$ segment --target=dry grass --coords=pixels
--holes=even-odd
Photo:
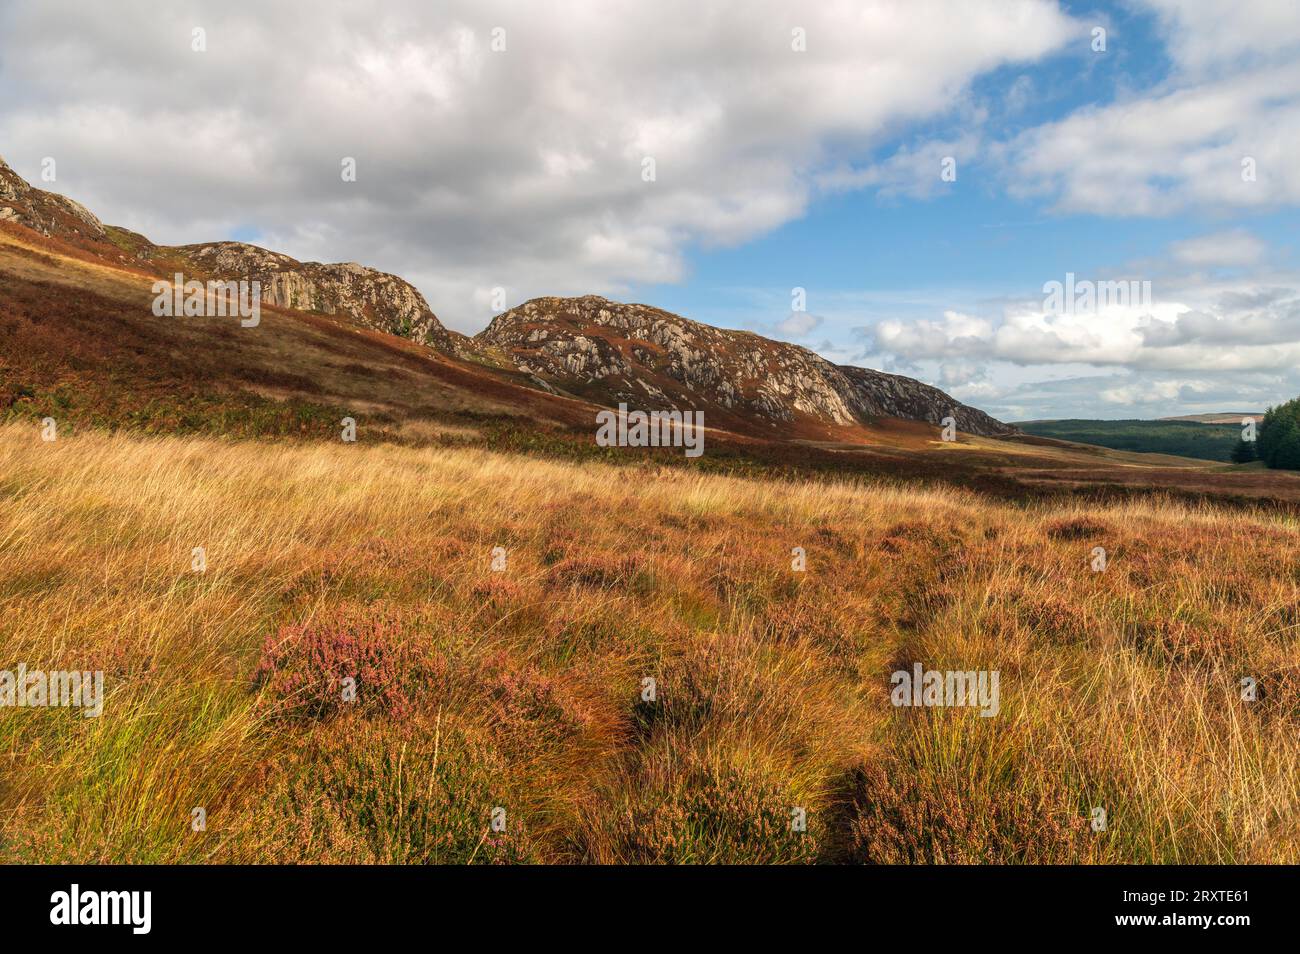
[[[1300,533],[1294,517],[1150,501],[1107,508],[1014,507],[955,490],[914,492],[847,483],[752,481],[666,469],[568,465],[478,451],[333,444],[289,445],[80,433],[47,445],[30,424],[0,427],[0,668],[103,669],[107,701],[98,720],[59,709],[0,709],[0,859],[11,861],[748,862],[1298,862]],[[1001,713],[892,707],[889,674],[917,660],[928,668],[1001,671]],[[355,671],[362,705],[337,705],[330,686]],[[1258,702],[1239,699],[1242,676],[1260,680]],[[1088,569],[1093,546],[1110,554],[1104,573]],[[790,831],[792,808],[807,809],[808,831]],[[807,549],[807,573],[791,571],[793,546]],[[207,572],[190,572],[195,546],[207,548]],[[1090,829],[1091,808],[1107,809],[1107,830]],[[193,807],[206,808],[207,830],[190,831]],[[495,806],[507,810],[503,834],[488,825]],[[490,569],[495,546],[508,550],[504,572]],[[643,678],[657,680],[656,701],[642,701]]]

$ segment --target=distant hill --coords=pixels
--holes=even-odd
[[[1205,424],[1231,424],[1240,426],[1243,419],[1252,418],[1258,423],[1264,416],[1263,412],[1220,412],[1213,413],[1162,418],[1158,419],[1163,421],[1190,422]]]
[[[1165,454],[1230,463],[1231,452],[1241,435],[1240,421],[1248,414],[1199,415],[1193,418],[1152,420],[1097,420],[1075,419],[1020,422],[1016,424],[1027,434],[1127,451]],[[1200,417],[1227,419],[1232,423],[1200,423]]]

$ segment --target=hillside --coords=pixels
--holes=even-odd
[[[127,427],[167,433],[202,432],[249,436],[337,437],[342,416],[355,416],[376,437],[421,439],[462,428],[468,418],[518,419],[535,428],[576,427],[590,420],[596,408],[524,386],[506,374],[452,359],[438,350],[355,324],[344,318],[265,305],[257,328],[243,328],[233,318],[168,318],[152,314],[154,274],[132,268],[110,267],[76,247],[0,224],[0,416],[37,419],[52,415],[65,426]]]
[[[335,317],[355,326],[424,344],[463,365],[498,372],[510,385],[572,395],[605,407],[624,401],[643,410],[684,408],[706,411],[710,426],[771,440],[838,437],[886,416],[938,424],[951,413],[962,432],[986,435],[1014,433],[1009,427],[931,387],[904,377],[833,365],[804,348],[754,335],[717,329],[643,305],[625,305],[594,297],[537,299],[499,316],[474,339],[446,329],[417,289],[399,277],[354,263],[309,263],[238,241],[163,247],[132,231],[105,225],[78,203],[29,185],[0,159],[0,222],[23,227],[15,236],[31,248],[54,242],[52,249],[130,272],[168,279],[179,273],[189,280],[258,281],[263,303],[286,312]]]
[[[92,426],[172,434],[201,433],[243,438],[338,439],[343,416],[357,419],[361,439],[424,445],[470,444],[565,459],[686,466],[680,454],[649,448],[597,448],[592,427],[599,404],[557,390],[512,366],[502,353],[464,362],[429,346],[354,325],[348,318],[266,306],[258,329],[243,329],[231,318],[159,318],[151,312],[153,273],[106,263],[76,247],[6,223],[0,225],[0,418],[38,423],[49,416],[67,431]],[[932,424],[885,416],[864,425],[806,426],[811,436],[782,440],[708,426],[708,450],[691,468],[769,476],[868,475],[878,479],[953,484],[1013,498],[1066,493],[1130,494],[1151,492],[1300,502],[1300,478],[1280,472],[1211,468],[1206,462],[1080,446],[1026,434],[994,438],[967,435],[945,444]]]
[[[1013,434],[1016,430],[913,379],[860,368],[836,366],[803,347],[767,339],[752,333],[713,328],[649,306],[617,303],[597,296],[535,299],[499,315],[474,340],[504,350],[520,369],[603,404],[627,403],[631,407],[704,409],[706,417],[743,431],[758,423],[760,434],[802,434],[804,424],[850,426],[887,416],[922,421],[938,426],[950,414],[963,432],[988,436]]]
[[[1020,422],[1017,426],[1027,434],[1127,451],[1171,455],[1223,462],[1231,461],[1231,453],[1242,434],[1239,416],[1234,423],[1201,423],[1188,419],[1135,420],[1097,420],[1073,419]]]
[[[1083,493],[1110,497],[1154,492],[1238,500],[1300,501],[1300,479],[1277,472],[1215,467],[1192,459],[1106,450],[1019,433],[913,379],[832,364],[803,348],[703,325],[644,305],[621,305],[601,298],[540,299],[503,314],[474,339],[447,332],[416,291],[396,277],[354,266],[318,266],[235,243],[166,247],[108,225],[0,168],[9,213],[0,225],[0,419],[39,422],[50,416],[66,434],[86,427],[259,439],[338,440],[343,417],[355,419],[361,440],[437,446],[470,445],[555,458],[666,466],[771,477],[869,476],[880,480],[956,485],[1011,499]],[[268,276],[274,291],[255,329],[225,317],[160,318],[151,311],[154,281],[196,264],[228,278],[244,273]],[[623,401],[646,408],[683,405],[706,411],[707,452],[691,462],[669,449],[595,446],[596,411]],[[958,441],[941,441],[937,421],[951,412],[960,425]],[[425,343],[413,340],[412,315],[424,322]]]
[[[455,863],[477,862],[1294,863],[1300,860],[1300,755],[1294,637],[1300,618],[1300,536],[1293,518],[1265,508],[1242,510],[1156,501],[1109,505],[999,503],[979,494],[862,483],[750,480],[647,466],[635,476],[604,463],[565,464],[477,450],[332,443],[276,444],[86,432],[43,444],[28,424],[1,425],[0,647],[35,669],[65,662],[105,671],[104,719],[35,718],[0,710],[0,861]],[[1001,672],[998,717],[963,709],[917,711],[891,705],[890,673],[924,663]],[[364,665],[359,701],[345,705],[338,683]],[[1101,834],[1088,825],[1093,806],[1107,806],[1113,823]],[[1241,675],[1258,678],[1259,701],[1240,701]],[[1113,556],[1104,574],[1088,568],[1098,545]],[[506,809],[506,832],[490,834],[490,811]],[[807,832],[790,830],[792,805],[806,810]],[[193,806],[206,808],[206,831],[189,831]],[[205,547],[205,571],[192,571],[192,547]],[[805,548],[806,567],[793,568],[793,546]]]

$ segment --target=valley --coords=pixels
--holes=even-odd
[[[162,248],[18,182],[2,167],[0,271],[0,647],[25,672],[100,673],[104,687],[94,715],[0,707],[0,860],[112,863],[1294,863],[1300,860],[1300,754],[1294,645],[1300,625],[1300,474],[1046,437],[999,421],[920,381],[830,362],[803,348],[600,297],[538,298],[505,311],[473,338],[447,330],[411,285],[359,265],[304,263],[238,243]],[[218,316],[155,314],[155,281],[262,281],[257,325]],[[969,686],[931,709],[918,692],[891,699],[891,679],[924,672]],[[634,440],[616,427],[619,405],[657,424],[658,440]]]

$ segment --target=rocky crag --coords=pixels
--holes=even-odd
[[[879,417],[896,417],[938,424],[951,415],[962,432],[992,436],[1016,433],[1016,429],[959,402],[937,388],[906,377],[852,366],[835,365],[806,348],[746,332],[717,329],[647,305],[617,303],[595,295],[575,298],[538,298],[498,315],[474,341],[505,352],[520,370],[559,388],[611,404],[621,402],[644,409],[715,409],[777,428],[802,419],[828,425],[866,424]]]
[[[264,304],[341,317],[365,328],[407,338],[456,358],[518,371],[528,384],[610,405],[622,402],[640,409],[706,410],[724,426],[735,425],[781,437],[784,432],[798,433],[798,425],[851,426],[886,416],[938,424],[950,415],[966,433],[994,436],[1018,433],[1016,429],[961,403],[940,390],[910,378],[857,367],[836,365],[805,348],[749,333],[714,328],[650,306],[615,302],[598,296],[536,298],[499,315],[473,339],[445,328],[417,289],[399,277],[357,264],[304,262],[249,244],[230,241],[162,247],[135,233],[104,224],[78,202],[31,186],[0,159],[0,221],[16,224],[111,260],[169,278],[179,270],[188,278],[259,281]]]

